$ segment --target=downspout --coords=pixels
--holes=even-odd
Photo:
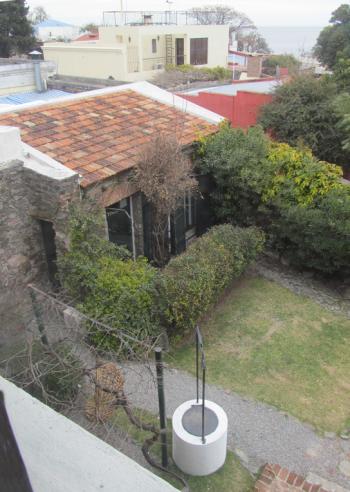
[[[33,62],[34,75],[36,88],[37,92],[41,93],[45,91],[45,87],[44,82],[41,75],[41,66],[40,68],[41,60],[41,53],[38,51],[33,51],[28,54],[30,55]]]

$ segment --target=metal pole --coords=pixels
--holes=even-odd
[[[199,401],[199,344],[198,333],[196,329],[196,396],[197,404]]]
[[[205,365],[204,354],[202,354],[202,366],[203,370],[202,375],[202,442],[204,445],[205,441],[205,380],[206,370]]]
[[[168,455],[167,446],[166,423],[165,398],[164,393],[163,367],[162,360],[162,347],[155,347],[155,354],[156,368],[157,380],[158,396],[159,404],[160,425],[161,439],[161,448],[162,466],[167,469],[168,466]]]

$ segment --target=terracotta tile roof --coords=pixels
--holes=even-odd
[[[198,139],[199,134],[207,135],[216,131],[217,127],[206,122],[205,120],[156,101],[131,90],[127,90],[80,99],[64,101],[25,109],[17,112],[0,114],[0,124],[20,127],[23,141],[77,172],[83,176],[81,185],[85,187],[130,168],[136,163],[139,151],[157,132],[176,133],[182,145],[187,145]]]

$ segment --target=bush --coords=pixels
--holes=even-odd
[[[95,319],[103,321],[113,328],[128,334],[140,341],[158,334],[159,330],[155,310],[155,300],[156,294],[155,285],[156,269],[149,265],[145,258],[140,258],[135,261],[103,257],[96,262],[94,284],[89,293],[79,307],[82,312]],[[91,341],[100,348],[111,349],[117,349],[120,343],[120,338],[113,331],[108,333],[99,328],[98,331],[91,332]]]
[[[249,129],[246,133],[239,129],[234,129],[224,126],[218,133],[203,140],[199,152],[201,159],[201,172],[209,173],[217,184],[211,196],[219,220],[229,220],[238,225],[256,225],[263,228],[267,233],[269,241],[283,255],[288,257],[290,262],[300,267],[314,268],[322,272],[343,274],[350,270],[350,208],[349,201],[350,187],[341,182],[341,168],[316,159],[308,149],[302,148],[297,149],[288,145],[270,142],[259,127]]]
[[[131,260],[129,252],[123,247],[117,246],[103,237],[103,218],[95,208],[87,209],[76,207],[71,211],[69,236],[70,240],[70,248],[63,257],[59,258],[59,265],[61,281],[70,297],[78,303],[78,309],[90,317],[115,328],[115,332],[106,333],[103,329],[96,330],[96,325],[89,327],[91,341],[100,348],[109,349],[115,349],[119,347],[120,343],[119,331],[126,333],[141,341],[158,333],[158,324],[154,313],[155,297],[155,278],[157,270],[149,265],[145,258],[140,258],[136,261]]]
[[[264,242],[264,237],[262,232],[255,228],[240,229],[226,224],[214,227],[206,234],[190,245],[185,253],[171,260],[167,267],[163,271],[161,277],[161,289],[165,322],[171,331],[181,334],[193,328],[199,320],[218,299],[223,290],[231,283],[233,279],[239,276],[262,249]]]
[[[166,66],[166,72],[178,72],[182,73],[187,74],[193,78],[193,80],[199,79],[200,80],[219,80],[232,79],[232,71],[224,67],[220,66],[212,67],[199,67],[192,65],[188,64],[180,65],[174,65],[170,64]]]
[[[300,206],[286,207],[280,210],[280,216],[271,226],[270,232],[275,248],[292,263],[300,267],[309,267],[325,273],[332,273],[336,272],[345,277],[350,274],[350,187],[344,186],[338,189],[334,189],[319,199],[316,207],[304,207]]]

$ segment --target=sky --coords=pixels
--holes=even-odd
[[[120,2],[123,1],[124,10],[182,10],[205,5],[226,4],[247,14],[257,26],[323,26],[327,24],[332,12],[342,3],[350,3],[345,0],[220,0],[173,0],[171,4],[163,0],[116,0],[84,0],[80,2],[76,0],[27,0],[29,7],[43,6],[51,18],[79,25],[89,22],[101,23],[103,10],[120,10]]]

